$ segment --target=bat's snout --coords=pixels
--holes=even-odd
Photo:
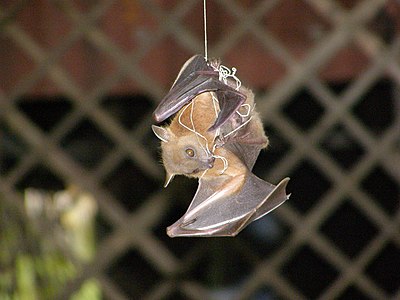
[[[213,168],[215,160],[215,157],[210,157],[207,162],[207,166],[209,170],[210,169]]]

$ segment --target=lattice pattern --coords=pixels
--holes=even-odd
[[[199,13],[200,1],[179,1],[167,8],[156,1],[141,1],[140,6],[159,24],[150,37],[132,51],[117,43],[105,31],[100,21],[114,5],[124,5],[124,1],[99,1],[43,1],[70,23],[70,30],[61,36],[54,47],[43,46],[18,20],[20,11],[35,9],[36,2],[24,1],[0,7],[3,43],[12,43],[31,65],[31,70],[9,87],[0,89],[0,121],[23,149],[11,162],[2,165],[0,188],[2,199],[18,213],[24,215],[19,188],[40,170],[59,184],[74,184],[91,193],[98,201],[101,217],[108,228],[108,233],[100,242],[95,260],[85,267],[81,275],[60,292],[60,298],[67,298],[88,277],[98,278],[106,299],[178,299],[207,299],[212,297],[211,285],[241,283],[235,288],[233,298],[248,299],[257,295],[269,295],[287,299],[347,299],[364,298],[379,299],[400,298],[400,207],[400,108],[398,91],[400,87],[400,37],[396,36],[387,42],[371,28],[371,22],[394,1],[378,0],[361,0],[346,8],[335,0],[301,0],[327,23],[327,30],[318,33],[318,38],[300,58],[264,26],[264,18],[284,2],[286,6],[295,5],[294,1],[248,1],[246,8],[237,1],[217,0],[221,15],[229,17],[229,33],[211,42],[209,52],[216,57],[232,57],[244,36],[250,35],[261,47],[262,51],[277,58],[287,72],[266,93],[258,98],[257,107],[266,123],[274,147],[260,158],[272,161],[267,170],[258,163],[255,172],[273,182],[288,175],[293,178],[289,189],[293,194],[289,202],[233,240],[167,239],[163,231],[186,207],[189,200],[185,194],[187,182],[178,180],[168,191],[161,188],[163,172],[157,160],[156,141],[150,131],[152,109],[168,88],[160,85],[156,72],[144,72],[143,59],[158,51],[161,41],[170,38],[189,55],[203,52],[202,35],[194,32],[186,20],[191,13]],[[108,76],[83,87],[63,64],[65,57],[83,38],[113,69]],[[340,90],[332,88],[321,75],[337,54],[350,44],[360,49],[368,62],[361,73]],[[59,116],[54,116],[47,127],[38,124],[23,105],[23,96],[34,94],[45,78],[66,98],[55,100],[66,109]],[[131,98],[120,100],[122,104],[138,101],[126,119],[111,108],[115,99],[103,95],[111,95],[114,87],[126,79],[152,98]],[[381,109],[391,111],[389,120],[379,128],[369,123],[372,118],[366,116],[365,109],[375,104],[377,117]],[[257,239],[251,231],[257,231],[258,225],[276,229],[275,238]],[[393,100],[382,99],[381,103],[369,99],[372,90],[376,90],[383,79],[390,83],[379,90]],[[80,138],[87,141],[81,148],[75,144],[77,132],[83,132]],[[129,266],[133,273],[118,276],[120,266]],[[124,193],[125,185],[133,186],[128,200]],[[82,159],[80,149],[89,153],[91,160]],[[132,279],[127,287],[125,275]],[[178,70],[171,70],[171,80]],[[310,119],[301,114],[313,114]],[[348,237],[354,244],[345,241]]]

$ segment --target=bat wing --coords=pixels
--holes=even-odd
[[[285,178],[276,186],[269,183],[259,178],[249,171],[245,176],[245,180],[240,190],[233,193],[226,189],[227,184],[226,179],[222,176],[215,179],[209,180],[200,179],[197,191],[187,211],[181,218],[167,229],[167,234],[171,237],[198,236],[235,236],[251,222],[267,214],[285,202],[288,198],[285,191],[289,178]]]
[[[209,66],[204,58],[199,55],[195,55],[186,62],[179,73],[171,89],[168,93],[162,100],[155,110],[153,114],[154,119],[158,122],[162,122],[180,110],[185,105],[198,95],[205,92],[216,92],[219,100],[220,112],[215,123],[211,126],[210,131],[219,127],[227,121],[246,99],[245,95],[219,80],[219,73]]]
[[[224,148],[235,154],[247,167],[251,171],[258,157],[260,152],[263,147],[261,144],[251,144],[235,142],[233,143],[225,143]]]
[[[219,102],[220,111],[217,118],[215,122],[209,129],[209,131],[215,130],[225,124],[246,100],[246,96],[240,92],[221,82],[220,82],[218,78],[212,78],[213,84],[219,88],[215,90],[216,92],[217,98]]]

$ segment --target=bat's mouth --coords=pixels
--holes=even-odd
[[[203,163],[201,168],[196,168],[193,172],[193,173],[197,173],[201,171],[204,171],[210,169],[214,167],[215,157],[211,157],[209,158],[205,161]]]
[[[211,157],[209,158],[203,162],[202,161],[202,166],[193,170],[190,174],[195,174],[200,172],[203,171],[210,169],[214,167],[215,157]]]
[[[194,170],[193,170],[191,174],[195,174],[201,171],[200,170],[199,168],[198,168]]]

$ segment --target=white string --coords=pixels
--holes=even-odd
[[[231,78],[236,82],[236,87],[234,88],[238,91],[240,89],[241,85],[241,81],[236,75],[237,70],[234,66],[230,69],[227,67],[221,64],[220,64],[216,66],[212,65],[213,69],[219,73],[219,80],[225,84],[228,85],[228,79]]]
[[[213,155],[214,158],[223,160],[222,161],[224,166],[220,174],[223,174],[226,170],[228,167],[228,161],[225,157],[213,154],[217,146],[216,143],[214,143],[212,151]],[[218,117],[219,109],[219,102],[214,93],[211,93],[212,97],[213,105],[216,118]],[[216,139],[218,135],[219,137],[220,132],[220,128],[217,128],[217,129],[214,136],[214,142]]]
[[[224,166],[221,172],[220,173],[221,176],[227,169],[229,164],[228,165],[228,161],[225,157],[217,155],[213,155],[213,157],[217,159],[221,159],[223,163]]]
[[[208,146],[208,142],[207,138],[198,132],[196,130],[195,125],[193,119],[194,106],[195,102],[193,98],[192,103],[192,105],[190,115],[190,119],[193,130],[193,131],[196,135],[197,140],[199,144],[205,152],[207,156],[211,153]],[[199,139],[199,137],[203,138],[205,141],[205,148],[204,148]]]
[[[204,27],[204,52],[205,60],[208,61],[208,54],[207,33],[207,15],[206,0],[203,0],[203,9]]]
[[[189,105],[185,106],[179,115],[178,120],[179,124],[185,128],[186,129],[194,133],[195,134],[201,148],[208,154],[210,153],[208,146],[208,142],[207,138],[195,130],[193,119],[193,115],[194,105],[195,100],[193,99]],[[191,128],[184,124],[183,123],[181,119],[181,118],[183,114],[189,106],[190,105],[191,105],[190,120],[193,128]],[[203,138],[205,141],[206,142],[206,146],[204,147],[201,142],[200,143],[199,137]]]
[[[234,129],[230,132],[228,134],[224,135],[224,139],[225,138],[237,131],[241,128],[243,127],[251,121],[252,117],[250,117],[250,118],[239,126]]]
[[[243,118],[248,117],[250,114],[254,109],[254,107],[252,108],[250,104],[245,103],[241,105],[241,107],[245,107],[247,108],[247,112],[243,114],[238,110],[237,109],[236,113]]]

